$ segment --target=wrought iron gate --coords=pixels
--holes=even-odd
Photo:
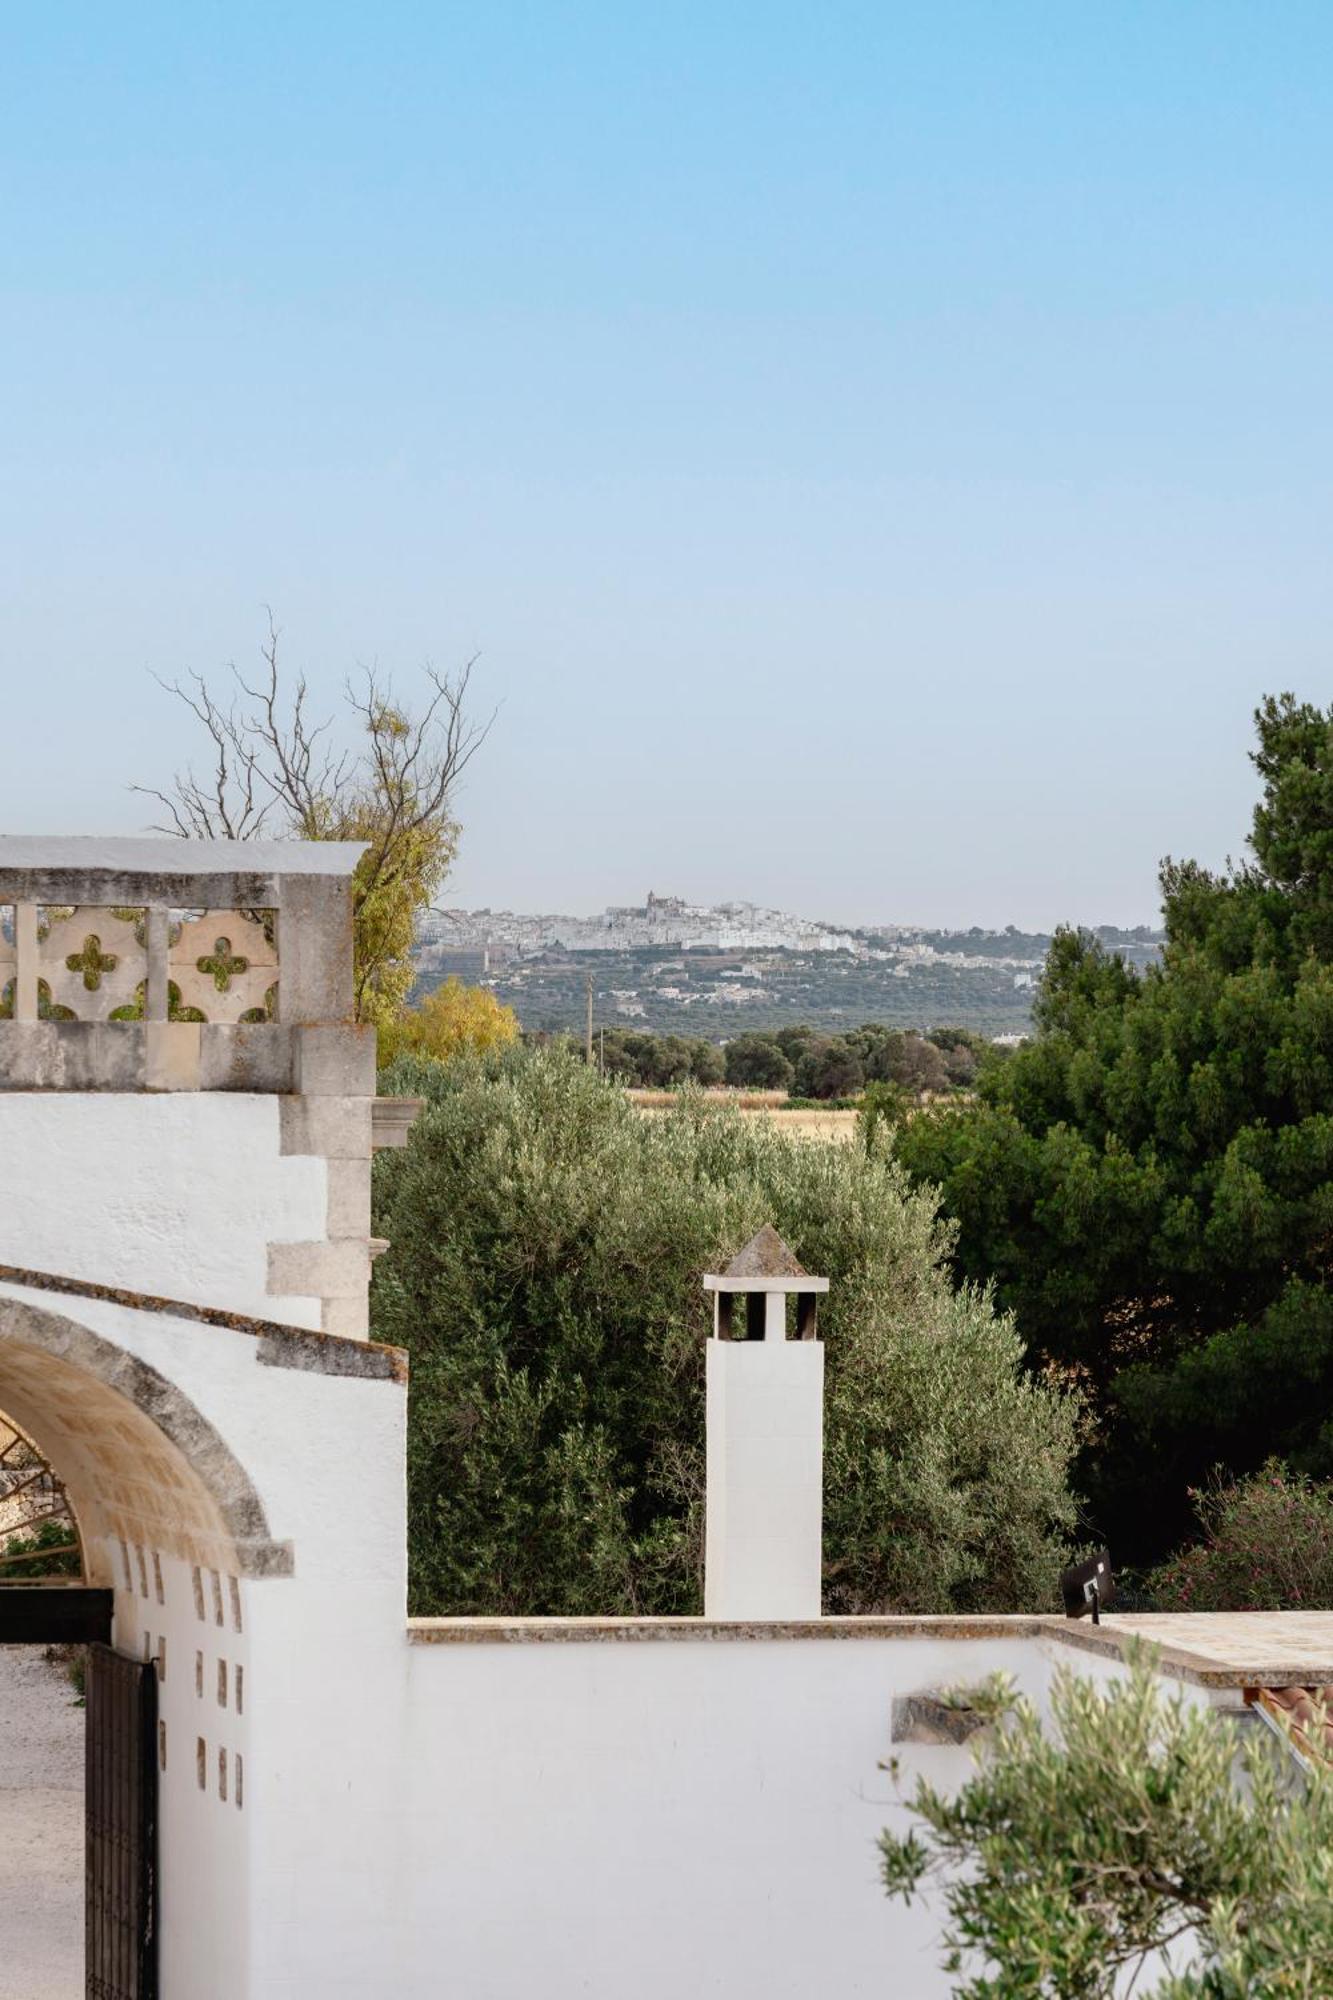
[[[86,1739],[86,1989],[87,2000],[157,2000],[156,1838],[157,1834],[156,1674],[152,1665],[124,1657],[102,1643],[88,1648]]]

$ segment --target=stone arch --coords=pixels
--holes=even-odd
[[[236,1575],[267,1576],[291,1573],[292,1548],[272,1538],[262,1500],[244,1466],[197,1406],[159,1370],[72,1318],[11,1296],[0,1296],[0,1405],[30,1437],[62,1479],[81,1532],[90,1582],[114,1583],[112,1552],[117,1542],[150,1547],[181,1560]]]

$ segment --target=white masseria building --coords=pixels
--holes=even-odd
[[[709,1395],[707,1616],[692,1620],[409,1620],[405,1613],[405,1357],[367,1341],[372,1147],[406,1138],[403,1103],[376,1108],[373,1037],[351,1022],[350,877],[359,849],[335,845],[0,839],[0,1404],[63,1481],[81,1534],[85,1590],[0,1590],[0,1638],[33,1637],[62,1616],[96,1639],[89,1710],[89,1994],[172,2000],[438,2000],[643,2000],[943,1997],[931,1910],[888,1903],[878,1886],[876,1835],[899,1814],[885,1759],[949,1782],[968,1768],[937,1695],[1006,1667],[1040,1703],[1060,1661],[1114,1674],[1122,1632],[1145,1625],[1165,1642],[1161,1668],[1224,1708],[1258,1685],[1333,1681],[1333,1625],[1312,1618],[1107,1620],[1099,1632],[1047,1618],[820,1618],[822,1359],[811,1279],[767,1231],[719,1275]]]

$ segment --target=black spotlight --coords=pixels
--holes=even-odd
[[[1103,1550],[1068,1568],[1061,1575],[1060,1584],[1066,1615],[1072,1619],[1091,1614],[1094,1625],[1100,1624],[1100,1612],[1114,1601],[1115,1587],[1109,1552]]]

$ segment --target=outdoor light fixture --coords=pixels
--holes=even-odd
[[[1109,1552],[1103,1550],[1063,1571],[1060,1582],[1066,1616],[1076,1619],[1091,1613],[1094,1625],[1100,1624],[1100,1612],[1114,1601],[1115,1587]]]

